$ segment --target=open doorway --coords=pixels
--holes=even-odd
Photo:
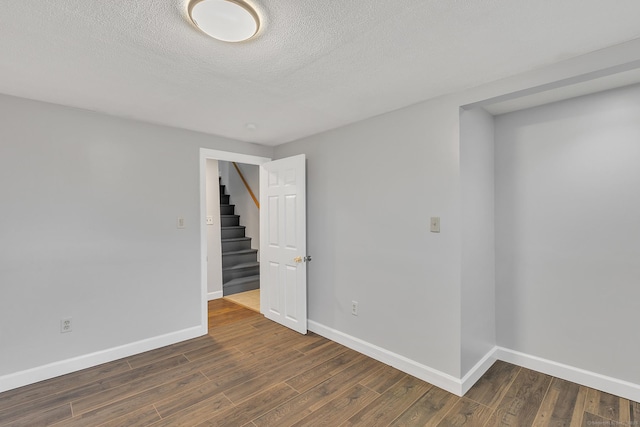
[[[228,205],[246,205],[244,197],[239,194],[231,200],[232,195],[226,194],[227,186],[232,179],[232,186],[238,187],[236,178],[241,181],[231,162],[237,162],[242,172],[249,171],[248,167],[254,167],[257,181],[259,181],[259,165],[272,160],[268,158],[206,149],[200,149],[201,190],[201,252],[202,256],[201,267],[203,296],[202,301],[202,315],[205,322],[207,317],[207,302],[224,297],[224,281],[228,282],[235,278],[233,274],[225,274],[224,270],[229,260],[223,261],[223,240],[226,240],[224,249],[231,249],[226,252],[242,252],[230,257],[240,259],[254,252],[257,266],[259,242],[259,213],[254,205],[254,212],[247,210],[247,206],[242,208],[246,213],[247,218],[255,216],[257,220],[257,225],[252,220],[249,248],[234,250],[234,245],[247,245],[247,239],[234,240],[244,236],[232,237],[229,233],[231,229],[223,230],[224,227],[239,227],[234,230],[246,230],[246,225],[231,225],[235,220],[235,210],[237,206],[233,207],[234,213],[230,213],[231,209]],[[259,266],[255,271],[255,275],[259,275]],[[221,212],[220,205],[227,205]],[[221,185],[225,185],[224,189],[221,193]],[[256,293],[259,297],[259,286]],[[241,286],[235,290],[243,290]],[[220,184],[224,179],[226,184]],[[245,264],[250,262],[245,258]]]
[[[260,165],[260,200],[265,206],[259,215],[260,222],[260,312],[268,318],[303,334],[307,333],[307,263],[312,259],[306,252],[306,158],[303,154],[272,161],[267,158],[200,148],[201,254],[202,300],[202,323],[207,325],[208,315],[208,300],[222,298],[222,271],[221,260],[214,252],[218,250],[221,255],[221,238],[209,245],[207,230],[216,230],[214,218],[212,226],[207,225],[207,159],[222,160],[255,165]],[[217,190],[219,203],[219,186],[209,185]],[[217,264],[219,268],[208,268]]]
[[[224,298],[255,311],[260,312],[260,268],[259,264],[260,232],[260,215],[259,192],[260,181],[259,166],[250,164],[218,160],[219,184],[219,208],[221,232],[222,282],[222,290]],[[207,189],[207,198],[216,196],[212,192]],[[208,200],[207,205],[211,205]]]

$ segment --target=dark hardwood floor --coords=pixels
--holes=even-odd
[[[267,320],[261,315],[225,300],[210,301],[209,335],[38,383],[0,394],[0,426],[231,426],[235,427],[304,426],[640,426],[640,407],[637,403],[503,362],[496,362],[463,399],[312,333],[303,336]]]

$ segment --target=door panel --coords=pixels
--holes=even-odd
[[[307,333],[306,261],[306,208],[305,155],[300,155],[265,163],[261,167],[261,205],[268,207],[261,214],[261,299],[262,312],[266,317],[301,333]]]

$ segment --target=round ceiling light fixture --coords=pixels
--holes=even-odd
[[[238,0],[193,0],[189,6],[189,15],[194,24],[201,30],[208,35],[219,40],[227,42],[239,42],[249,39],[255,35],[259,28],[259,19],[257,13],[250,6],[243,2]]]

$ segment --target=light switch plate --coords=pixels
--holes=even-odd
[[[184,229],[185,227],[185,219],[182,217],[178,217],[177,220],[177,228],[180,229]]]
[[[440,233],[440,217],[431,217],[430,220],[430,231],[434,233]]]

